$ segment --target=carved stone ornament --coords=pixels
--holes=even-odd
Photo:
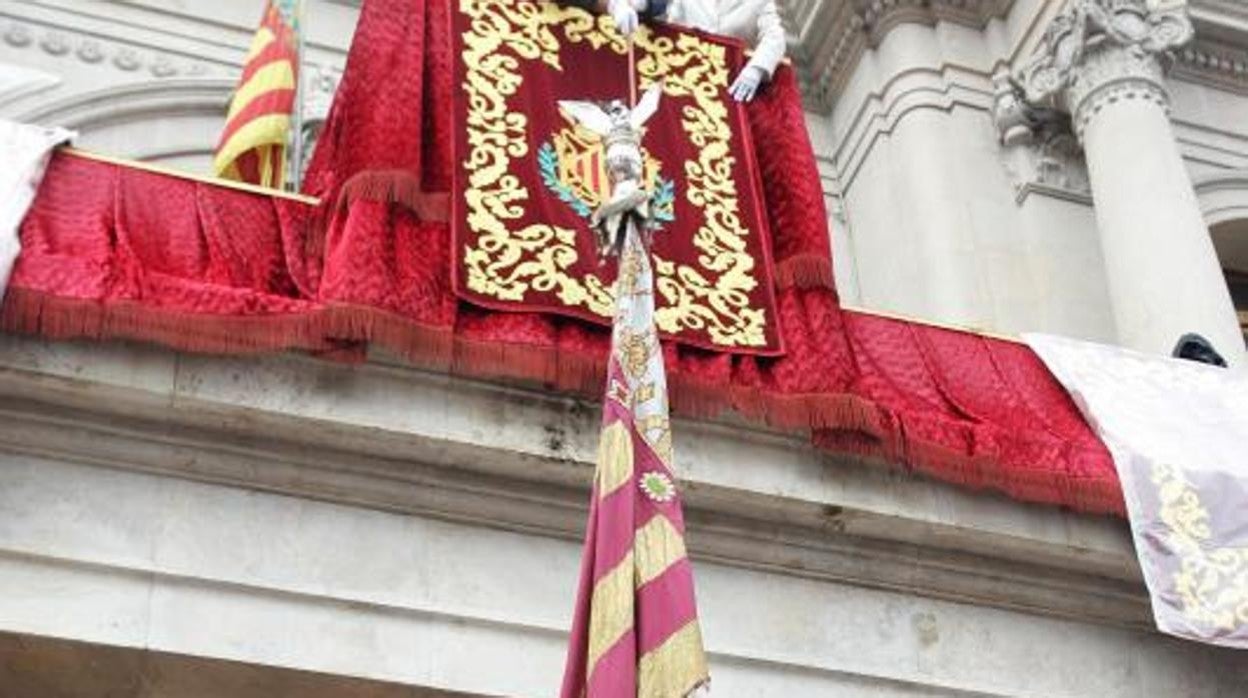
[[[1073,133],[1046,129],[1036,136],[1033,142],[1007,147],[1003,162],[1014,188],[1016,202],[1021,204],[1034,194],[1090,205],[1093,201],[1090,180],[1084,153]]]
[[[1056,96],[1080,80],[1080,71],[1085,65],[1089,56],[1116,48],[1126,49],[1127,53],[1140,60],[1162,55],[1182,47],[1194,38],[1194,30],[1187,13],[1186,2],[1162,2],[1158,0],[1074,0],[1068,8],[1054,20],[1045,32],[1035,55],[1016,75],[1029,102],[1040,103]]]
[[[1083,152],[1073,133],[1069,117],[1054,109],[1034,106],[1028,103],[1007,72],[1003,70],[994,75],[995,99],[992,115],[1004,146],[1003,163],[1015,189],[1016,201],[1021,204],[1033,193],[1083,203],[1091,203],[1091,187]]]
[[[302,111],[303,115],[302,140],[302,151],[298,157],[300,182],[302,181],[324,126],[342,75],[339,69],[323,65],[309,64],[305,66],[306,76],[303,81]]]
[[[1190,42],[1195,37],[1185,0],[1073,0],[1046,30],[1033,57],[1014,74],[1000,73],[994,80],[998,91],[993,116],[1006,145],[1020,142],[1054,118],[1059,108],[1073,116],[1073,130],[1081,138],[1088,121],[1106,105],[1121,100],[1140,99],[1168,107],[1161,60]]]
[[[129,73],[134,73],[145,67],[155,78],[172,78],[179,75],[204,76],[213,72],[213,64],[206,59],[181,59],[163,51],[160,45],[133,44],[120,38],[106,35],[97,36],[73,27],[51,27],[36,23],[31,20],[15,19],[4,21],[0,17],[0,41],[17,49],[36,49],[56,58],[75,58],[85,64],[96,66],[112,65],[115,69]]]

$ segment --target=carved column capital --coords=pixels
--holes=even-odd
[[[1108,53],[1126,53],[1141,63],[1182,47],[1194,38],[1194,30],[1187,13],[1186,3],[1181,0],[1074,0],[1047,28],[1034,56],[1016,75],[1029,102],[1038,103],[1058,96],[1064,90],[1082,82],[1087,68],[1104,69],[1105,65],[1093,66],[1095,56]]]
[[[1169,110],[1169,97],[1165,87],[1162,66],[1154,54],[1124,48],[1106,47],[1089,51],[1075,78],[1066,89],[1063,100],[1072,117],[1074,131],[1081,141],[1088,124],[1106,105],[1121,101],[1136,100],[1155,103],[1165,110]]]
[[[999,77],[995,116],[1004,143],[1034,143],[1060,109],[1071,114],[1071,126],[1082,147],[1119,342],[1134,349],[1167,354],[1182,335],[1194,331],[1212,339],[1218,347],[1242,347],[1242,336],[1212,242],[1166,112],[1168,97],[1164,82],[1163,59],[1195,38],[1185,0],[1072,0],[1045,33],[1036,54],[1021,70]],[[1082,187],[1082,179],[1062,164],[1078,160],[1069,137],[1039,142],[1037,161],[1040,184],[1023,183],[1035,190],[1057,183],[1065,190]],[[1159,279],[1180,279],[1182,284],[1159,283]],[[1014,148],[1010,155],[1027,155]]]
[[[1073,0],[1046,30],[1034,55],[1024,66],[1005,79],[998,78],[998,122],[1003,129],[1011,127],[1016,131],[1023,112],[1057,107],[1072,115],[1073,129],[1080,139],[1088,123],[1105,105],[1119,101],[1137,99],[1169,106],[1161,60],[1191,41],[1195,37],[1185,0]],[[1002,89],[1007,81],[1009,90]]]

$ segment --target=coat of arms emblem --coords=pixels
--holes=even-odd
[[[537,155],[540,174],[544,185],[579,216],[589,219],[595,210],[611,197],[611,184],[607,169],[606,156],[601,137],[565,117],[570,122],[539,147]],[[644,148],[643,182],[651,193],[650,204],[652,216],[657,223],[669,223],[675,221],[675,181],[662,177],[662,163]]]

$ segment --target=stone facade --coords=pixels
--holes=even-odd
[[[795,59],[807,76],[811,128],[822,155],[834,211],[834,239],[842,297],[864,307],[1008,333],[1048,331],[1156,350],[1178,338],[1173,326],[1155,327],[1132,311],[1156,306],[1141,294],[1166,295],[1166,302],[1191,291],[1190,304],[1164,312],[1178,324],[1216,337],[1235,361],[1242,352],[1218,267],[1234,271],[1248,266],[1248,247],[1236,233],[1243,213],[1228,210],[1248,200],[1248,191],[1239,186],[1248,149],[1248,121],[1237,116],[1248,106],[1247,9],[1237,2],[1190,2],[1014,0],[1010,2],[823,2],[790,2]],[[1178,35],[1117,53],[1134,61],[1102,59],[1103,30],[1078,35],[1091,59],[1074,67],[1086,77],[1075,89],[1101,78],[1105,87],[1087,105],[1066,103],[1065,95],[1032,94],[1027,122],[1011,104],[1010,77],[1018,81],[1068,7],[1107,7],[1122,21],[1138,21]],[[1094,114],[1106,114],[1110,168],[1101,167],[1104,199],[1098,207],[1080,132]],[[1210,227],[1217,258],[1179,264],[1163,251],[1173,240],[1160,229],[1188,231],[1180,236],[1207,247]],[[1146,200],[1175,215],[1105,218],[1116,206]],[[1164,108],[1152,123],[1163,135],[1141,130],[1137,109],[1122,115],[1123,98]],[[1133,67],[1152,86],[1138,91],[1109,71]],[[1134,220],[1152,220],[1159,237],[1144,245],[1134,231]],[[1151,260],[1172,270],[1204,269],[1198,281],[1149,268]],[[1139,154],[1165,156],[1167,163],[1140,167]],[[1158,171],[1172,194],[1157,196]],[[1193,319],[1192,309],[1215,316],[1204,322]],[[1120,254],[1138,248],[1146,258]]]
[[[548,394],[421,373],[380,356],[358,368],[296,356],[216,359],[127,344],[58,344],[0,335],[0,696],[551,696],[558,688],[596,438],[597,406]],[[1248,271],[1248,9],[1238,0],[1193,0],[1190,8],[1141,1],[963,0],[789,0],[785,5],[794,57],[807,85],[810,130],[825,179],[841,295],[850,304],[1005,332],[1043,330],[1149,346],[1167,333],[1130,314],[1131,300],[1187,283],[1193,295],[1169,294],[1167,318],[1210,309],[1207,332],[1225,330],[1230,299],[1217,267],[1231,269],[1239,290]],[[677,422],[675,431],[716,696],[812,696],[1232,696],[1248,684],[1241,656],[1156,634],[1124,521],[1026,505],[933,483],[886,465],[816,453],[796,437],[730,423]],[[0,115],[76,127],[86,147],[205,173],[259,2],[0,0]],[[1028,67],[1068,56],[1055,29],[1079,7],[1150,18],[1173,12],[1196,36],[1125,55],[1136,77],[1028,91]],[[309,6],[311,121],[324,109],[341,70],[358,8],[347,0],[312,0]],[[1154,257],[1132,258],[1131,230],[1162,214],[1133,206],[1159,191],[1175,215]],[[1103,28],[1077,35],[1088,52],[1128,51],[1130,42],[1106,43]],[[1187,254],[1203,277],[1163,262]]]

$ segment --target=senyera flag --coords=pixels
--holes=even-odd
[[[302,0],[268,0],[263,18],[245,61],[242,75],[229,107],[226,124],[214,161],[215,173],[221,177],[276,188],[283,187],[286,177],[286,151],[297,94],[299,62],[299,11]]]
[[[654,320],[653,279],[649,254],[631,230],[620,261],[616,289],[616,310],[599,449],[578,594],[561,698],[685,698],[708,683],[708,670],[697,613],[692,572],[685,545],[682,509],[672,467],[672,442],[663,356]]]

